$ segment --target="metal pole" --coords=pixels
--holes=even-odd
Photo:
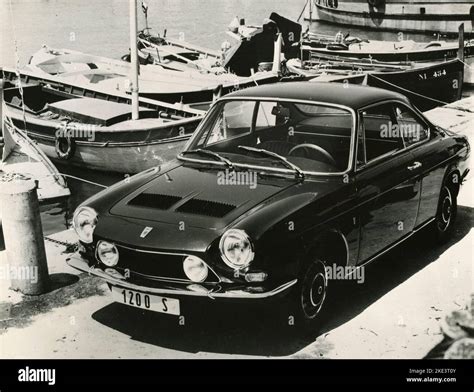
[[[310,22],[311,24],[313,20],[312,16],[313,12],[313,0],[309,0],[309,15]]]
[[[132,120],[139,120],[139,81],[138,72],[139,72],[137,36],[138,21],[137,12],[137,0],[130,0],[130,37],[131,59],[131,82],[132,104]]]
[[[459,27],[459,41],[458,58],[462,61],[464,62],[464,23],[461,23]]]

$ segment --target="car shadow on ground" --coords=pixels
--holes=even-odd
[[[134,340],[169,349],[190,353],[203,352],[221,354],[270,356],[286,356],[294,354],[313,343],[318,336],[343,324],[355,317],[380,298],[430,264],[437,261],[446,250],[464,238],[472,228],[473,208],[459,207],[458,220],[451,240],[443,245],[435,245],[431,234],[428,229],[422,231],[373,263],[365,270],[365,284],[352,283],[340,288],[339,292],[328,302],[328,311],[323,324],[319,330],[311,333],[302,333],[294,326],[289,326],[288,313],[279,312],[278,304],[272,306],[215,303],[202,305],[192,304],[191,314],[183,319],[151,312],[145,312],[118,304],[111,304],[93,313],[93,319],[102,324],[128,335]],[[329,352],[332,347],[326,347]]]

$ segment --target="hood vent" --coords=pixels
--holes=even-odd
[[[236,206],[228,204],[197,199],[192,199],[181,206],[176,210],[180,212],[201,215],[213,217],[223,217],[229,213],[236,208]]]
[[[182,198],[177,196],[166,195],[150,193],[143,193],[131,200],[128,204],[134,206],[140,207],[144,207],[154,209],[166,210],[170,208],[175,204],[182,200]]]

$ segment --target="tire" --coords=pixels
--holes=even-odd
[[[441,189],[437,212],[434,224],[435,238],[440,243],[446,242],[452,234],[457,214],[457,197],[455,189],[451,181],[451,175],[445,181]]]
[[[308,261],[302,269],[298,282],[289,299],[289,312],[294,318],[294,324],[298,330],[306,332],[317,332],[321,326],[322,316],[327,297],[328,289],[328,279],[326,269],[326,264],[318,258],[314,258],[313,261]]]
[[[73,139],[69,137],[57,137],[55,140],[55,151],[57,155],[60,160],[68,161],[69,160],[73,157],[75,153],[76,145],[74,139]]]

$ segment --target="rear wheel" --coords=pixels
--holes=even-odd
[[[434,229],[435,231],[436,239],[440,242],[444,242],[451,236],[457,215],[457,200],[455,190],[450,184],[448,180],[441,189]]]

